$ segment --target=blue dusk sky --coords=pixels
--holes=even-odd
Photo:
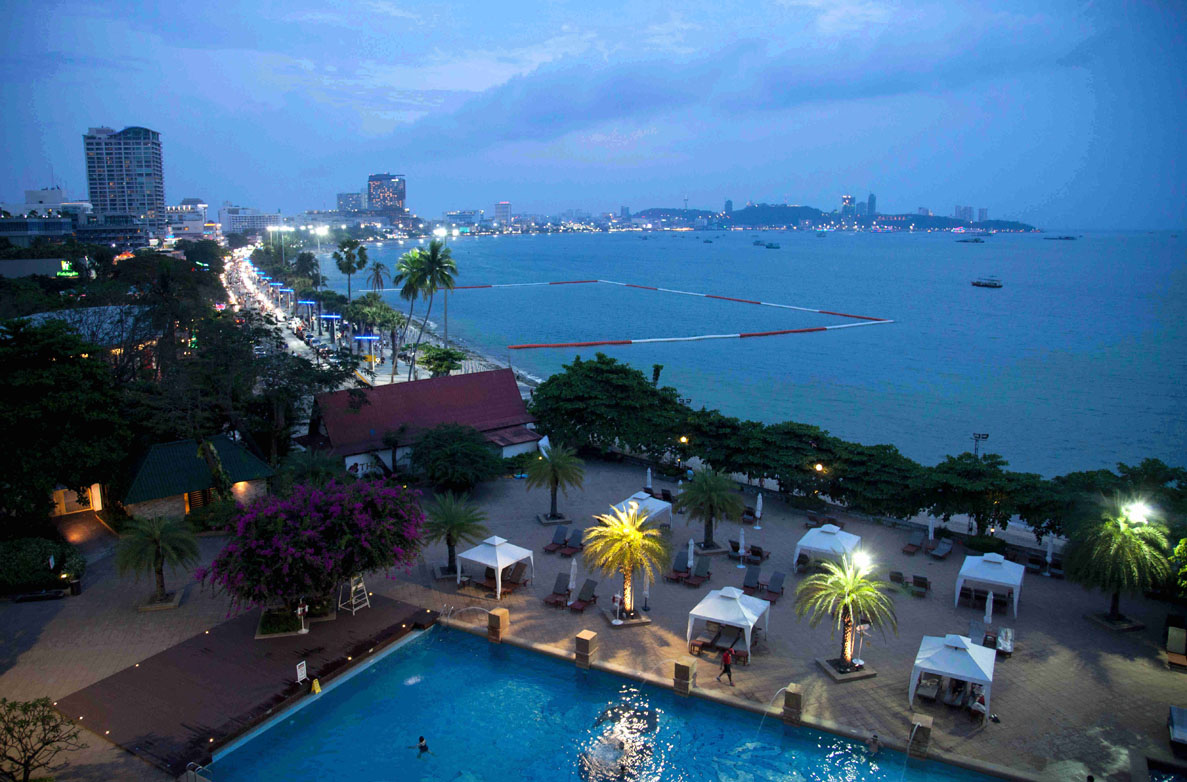
[[[167,201],[193,196],[269,209],[333,208],[336,192],[359,190],[371,172],[405,173],[410,207],[423,217],[510,200],[516,212],[596,211],[681,205],[719,210],[726,199],[836,207],[842,193],[877,193],[879,211],[950,213],[958,202],[1050,228],[1182,228],[1187,221],[1185,129],[1187,125],[1187,2],[885,2],[881,0],[750,0],[746,2],[413,2],[409,0],[116,3],[7,1],[3,8],[3,162],[0,166],[0,200],[20,200],[22,190],[58,181],[72,197],[86,197],[81,135],[91,126],[145,126],[163,133]]]

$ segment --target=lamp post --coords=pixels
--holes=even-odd
[[[988,433],[975,433],[971,436],[974,443],[974,455],[979,458],[979,447],[980,443],[988,439],[989,435]]]

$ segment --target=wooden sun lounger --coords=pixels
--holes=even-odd
[[[749,553],[746,557],[746,561],[755,564],[759,564],[770,557],[770,552],[765,551],[760,545],[750,545]]]
[[[924,540],[924,532],[918,531],[911,534],[906,545],[902,548],[902,553],[913,555],[919,551],[923,546]]]
[[[579,592],[578,596],[570,606],[570,610],[574,612],[582,613],[587,607],[596,603],[597,597],[595,593],[597,582],[591,579],[587,579]]]
[[[699,587],[711,578],[710,561],[708,557],[702,557],[697,560],[694,572],[683,580],[684,584],[691,587]]]
[[[945,538],[938,544],[934,550],[928,551],[928,555],[936,559],[944,559],[953,551],[953,545],[950,539]]]
[[[740,545],[738,540],[732,539],[730,541],[729,539],[730,551],[726,553],[729,559],[739,561],[743,558],[743,554],[740,549]]]
[[[543,547],[543,551],[550,553],[556,552],[566,544],[568,535],[571,529],[567,527],[559,526],[555,528],[553,538],[551,542]]]
[[[784,588],[785,574],[777,570],[772,576],[769,583],[765,584],[762,598],[768,601],[773,605],[777,602],[778,598],[784,594]]]
[[[663,577],[665,581],[674,582],[680,582],[687,578],[690,573],[688,565],[688,560],[687,551],[681,551],[673,563],[672,570]]]
[[[543,598],[544,604],[556,607],[563,607],[567,604],[570,592],[568,588],[568,576],[563,573],[557,574],[552,593]]]
[[[743,592],[749,595],[753,595],[761,589],[760,576],[761,568],[753,565],[747,568],[742,587]]]
[[[1167,633],[1166,651],[1168,667],[1175,667],[1187,669],[1187,629],[1179,627],[1169,627]]]
[[[581,540],[584,530],[576,529],[572,529],[567,539],[566,545],[559,550],[559,554],[563,557],[571,557],[575,554],[583,550],[583,544]]]

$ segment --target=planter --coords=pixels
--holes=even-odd
[[[559,514],[553,518],[547,514],[538,514],[537,517],[538,523],[543,526],[554,526],[568,524],[572,521],[566,515],[557,513]]]
[[[1107,613],[1094,613],[1084,616],[1089,620],[1107,629],[1117,632],[1131,632],[1141,630],[1145,628],[1145,624],[1136,620],[1123,616],[1116,620],[1109,617]]]
[[[77,578],[69,580],[69,591],[71,596],[77,596],[81,594],[82,588],[82,584],[81,579]]]
[[[846,683],[875,677],[877,672],[866,665],[857,670],[841,671],[842,665],[840,658],[816,658],[817,663],[829,676],[835,683]]]
[[[271,612],[266,610],[261,612],[261,614],[254,637],[256,640],[276,638],[281,638],[308,634],[308,627],[303,631],[298,629],[300,625],[296,622],[284,625],[286,629],[274,632],[265,632],[265,621]],[[296,620],[295,614],[291,614],[292,618]]]
[[[156,601],[152,595],[143,603],[139,604],[137,607],[138,612],[152,612],[170,610],[178,608],[181,602],[184,590],[179,589],[173,592],[166,593],[166,599],[163,601]]]

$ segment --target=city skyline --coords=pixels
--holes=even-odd
[[[961,3],[894,6],[872,0],[785,0],[753,5],[723,20],[713,4],[690,5],[678,13],[657,7],[617,6],[595,12],[563,2],[539,9],[531,23],[510,23],[497,11],[418,3],[308,4],[251,10],[233,27],[219,4],[179,15],[144,4],[133,14],[68,2],[39,6],[18,2],[10,10],[5,129],[10,151],[0,171],[4,197],[58,183],[75,199],[86,194],[85,166],[77,153],[77,136],[93,126],[141,126],[162,133],[170,202],[190,195],[290,213],[309,208],[334,209],[336,193],[353,192],[375,171],[401,171],[414,184],[407,208],[428,216],[510,200],[518,212],[613,211],[619,205],[720,208],[724,200],[808,204],[831,210],[842,193],[879,192],[882,213],[911,213],[920,204],[972,204],[996,217],[1052,227],[1179,228],[1187,219],[1187,203],[1158,195],[1175,191],[1185,155],[1174,135],[1185,119],[1184,43],[1173,35],[1185,19],[1181,7],[1118,10],[1068,3],[1006,4],[992,10]],[[171,97],[178,78],[189,85],[183,99]]]

